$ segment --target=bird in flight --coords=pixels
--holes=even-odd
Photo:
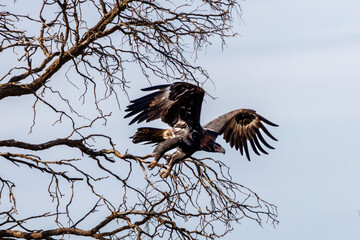
[[[206,124],[201,127],[200,120],[200,116],[202,104],[205,92],[202,88],[193,84],[182,82],[177,82],[172,84],[160,85],[149,87],[141,90],[146,92],[153,91],[150,93],[137,99],[130,101],[130,104],[125,111],[129,113],[124,118],[133,117],[129,125],[134,123],[149,122],[160,118],[164,122],[172,128],[168,129],[163,129],[147,127],[138,128],[136,133],[132,138],[133,143],[152,143],[156,144],[154,151],[154,159],[147,167],[151,169],[158,165],[159,159],[169,150],[176,148],[176,151],[171,155],[167,169],[161,172],[161,176],[165,178],[169,175],[174,165],[180,161],[189,157],[197,151],[201,151],[225,153],[224,148],[214,140],[221,134],[226,142],[237,150],[240,150],[241,155],[245,154],[250,162],[249,145],[257,156],[261,153],[268,154],[263,146],[271,149],[275,149],[265,141],[261,131],[273,140],[277,141],[266,128],[264,123],[274,127],[278,126],[250,109],[238,109],[224,114]]]

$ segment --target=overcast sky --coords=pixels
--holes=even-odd
[[[267,156],[259,157],[253,154],[251,163],[220,139],[220,142],[226,149],[226,155],[215,155],[229,166],[236,181],[252,189],[264,199],[278,206],[280,224],[275,227],[265,223],[261,229],[256,223],[245,219],[241,225],[235,225],[235,230],[224,239],[269,240],[319,240],[360,239],[360,162],[359,158],[360,132],[359,124],[360,120],[360,1],[356,0],[333,1],[307,0],[300,1],[288,0],[249,0],[240,2],[242,9],[242,23],[237,24],[236,29],[242,36],[229,40],[224,50],[215,44],[199,55],[198,63],[207,69],[216,86],[209,83],[204,85],[205,89],[218,99],[205,98],[201,121],[205,123],[228,111],[239,108],[252,108],[281,127],[269,129],[280,141],[272,144],[276,148]],[[122,132],[117,141],[120,151],[133,150],[128,136],[133,134],[137,126],[126,127],[129,120],[122,120],[124,113],[113,113],[118,128],[108,128],[110,132],[117,131]],[[32,122],[31,101],[29,106],[18,106],[30,117],[26,120],[17,117],[2,133],[7,138],[18,138],[12,134],[15,128],[25,127],[27,132]],[[139,88],[148,86],[146,80],[138,81],[135,74],[129,77],[134,79],[129,98],[139,97]],[[5,102],[6,112],[11,115],[20,109],[10,107],[10,103],[19,101],[18,97]],[[44,139],[44,132],[37,130],[29,138],[40,136]],[[149,145],[143,153],[153,150]]]
[[[278,206],[280,224],[275,227],[265,223],[262,228],[256,223],[245,219],[241,225],[235,225],[235,230],[224,239],[271,240],[319,240],[360,239],[360,161],[359,157],[360,135],[360,80],[360,2],[355,0],[335,1],[306,0],[302,1],[280,0],[250,0],[240,2],[242,9],[242,22],[235,27],[241,36],[228,41],[224,50],[215,44],[199,55],[198,63],[206,68],[215,84],[208,83],[204,85],[205,89],[217,99],[206,97],[202,112],[202,122],[205,123],[226,112],[239,108],[251,108],[279,125],[279,129],[268,127],[280,141],[271,145],[277,148],[267,156],[258,157],[254,153],[250,163],[222,140],[219,141],[226,149],[226,155],[212,156],[225,161],[236,181],[252,189],[264,199]],[[136,98],[141,94],[139,90],[131,89],[130,98]],[[147,82],[135,81],[139,88]],[[130,126],[129,134],[135,131],[137,126]],[[204,156],[202,152],[194,156]]]
[[[215,90],[209,86],[209,90],[217,97],[216,101],[209,99],[203,108],[205,122],[226,111],[240,107],[251,108],[280,125],[279,129],[270,129],[280,141],[273,145],[277,148],[269,156],[253,157],[252,161],[248,162],[232,149],[227,148],[227,154],[223,158],[230,167],[237,180],[251,188],[267,200],[278,206],[280,223],[275,229],[266,223],[262,229],[255,223],[245,222],[234,230],[227,239],[238,239],[317,240],[360,239],[360,161],[359,157],[360,135],[360,13],[360,2],[355,0],[335,1],[306,0],[302,1],[280,0],[250,0],[241,3],[243,14],[243,22],[238,29],[241,37],[231,40],[224,52],[212,48],[202,60],[216,84]]]

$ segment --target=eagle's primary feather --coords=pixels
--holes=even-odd
[[[159,159],[168,151],[174,148],[178,149],[170,158],[167,170],[161,173],[164,178],[168,176],[174,164],[192,155],[194,152],[202,150],[210,152],[225,152],[221,145],[215,142],[216,139],[220,134],[230,146],[240,151],[241,155],[245,154],[248,160],[250,160],[249,148],[248,143],[256,155],[260,155],[260,153],[268,154],[262,145],[273,150],[274,148],[266,142],[261,132],[265,133],[271,139],[277,141],[267,129],[263,123],[274,127],[278,126],[250,109],[240,109],[232,111],[220,116],[203,126],[200,125],[200,116],[203,99],[205,91],[201,87],[188,83],[178,82],[173,84],[159,85],[141,89],[144,91],[154,91],[147,95],[132,101],[125,111],[129,112],[124,118],[135,116],[131,121],[130,124],[146,121],[147,122],[161,118],[161,120],[169,125],[172,129],[139,128],[137,132],[133,137],[133,142],[137,143],[141,142],[157,144],[154,151],[155,157],[154,161],[148,165],[150,169],[156,166]]]

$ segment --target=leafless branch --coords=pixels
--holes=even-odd
[[[199,51],[211,44],[214,37],[218,37],[223,45],[226,38],[237,35],[232,32],[233,13],[240,13],[240,7],[235,0],[215,1],[196,0],[174,1],[98,0],[44,0],[31,2],[31,9],[22,6],[22,1],[8,1],[7,6],[0,5],[0,51],[3,61],[0,79],[0,103],[5,104],[16,97],[32,110],[32,116],[21,114],[19,118],[24,119],[30,118],[30,133],[18,132],[7,138],[0,139],[0,239],[62,239],[71,236],[84,236],[99,239],[142,239],[146,238],[191,239],[210,239],[221,238],[231,231],[234,224],[248,219],[261,224],[266,220],[273,224],[277,224],[277,207],[264,200],[253,191],[232,180],[229,169],[224,163],[210,158],[202,159],[190,158],[175,166],[170,178],[165,179],[159,176],[164,164],[151,171],[146,168],[154,155],[139,156],[120,151],[114,140],[117,135],[106,134],[97,128],[98,124],[106,125],[113,114],[105,106],[122,105],[121,93],[127,94],[127,89],[133,86],[126,74],[133,64],[150,83],[150,79],[157,78],[167,82],[178,81],[204,82],[209,78],[206,70],[194,63]],[[36,201],[30,201],[33,194],[46,203],[40,207],[35,207]],[[14,117],[3,112],[1,116],[11,127]],[[49,132],[48,122],[51,127],[57,127],[62,130],[54,137]],[[41,136],[33,139],[33,134],[41,132]],[[31,195],[23,195],[30,190]]]
[[[11,226],[6,230],[0,230],[0,236],[7,237],[40,239],[65,235],[73,235],[90,236],[97,239],[106,239],[115,236],[120,239],[125,239],[130,236],[134,238],[141,239],[147,236],[151,238],[160,237],[187,239],[198,239],[202,237],[206,239],[212,239],[223,236],[230,231],[233,222],[238,222],[245,218],[253,219],[261,224],[264,217],[276,225],[277,207],[261,199],[257,194],[246,187],[232,181],[226,166],[222,162],[211,159],[201,159],[191,158],[178,165],[173,175],[167,179],[160,178],[160,168],[154,174],[145,169],[144,165],[149,163],[148,159],[151,155],[141,157],[128,154],[121,154],[115,150],[101,150],[105,154],[109,154],[126,161],[128,165],[134,164],[142,169],[144,188],[140,189],[130,184],[130,177],[123,178],[113,170],[113,177],[121,181],[122,187],[127,191],[132,191],[136,193],[139,201],[135,202],[123,201],[116,209],[114,203],[98,194],[99,198],[93,207],[82,216],[71,226],[52,229],[44,231],[26,230],[12,230],[15,224],[24,226],[31,219],[14,221],[8,217],[3,219],[2,226]],[[77,226],[85,223],[87,218],[97,214],[97,210],[102,208],[100,201],[108,204],[109,215],[88,230],[82,229]],[[193,222],[197,224],[190,224],[183,225],[187,222]],[[95,189],[93,185],[89,184],[89,188]],[[63,214],[57,211],[55,215]],[[84,174],[81,169],[77,172]]]

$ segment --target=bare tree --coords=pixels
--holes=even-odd
[[[208,78],[206,70],[191,63],[198,51],[210,44],[212,37],[219,37],[224,44],[225,39],[234,35],[231,30],[232,16],[241,12],[235,0],[216,1],[210,0],[173,1],[95,0],[45,0],[41,1],[8,1],[7,5],[1,5],[0,24],[2,71],[0,82],[0,104],[9,104],[11,97],[19,97],[18,104],[31,102],[32,112],[29,136],[23,132],[14,133],[13,137],[0,139],[0,239],[57,239],[69,236],[86,236],[98,239],[142,239],[146,238],[193,239],[210,239],[219,238],[231,231],[233,222],[249,219],[262,223],[264,219],[276,224],[277,210],[275,206],[261,199],[255,192],[233,181],[225,164],[212,158],[202,159],[189,158],[175,167],[171,177],[164,179],[159,176],[159,171],[148,171],[145,166],[151,162],[152,155],[138,156],[120,151],[114,140],[115,134],[102,133],[95,126],[106,124],[112,115],[108,110],[115,101],[120,106],[121,98],[132,84],[126,77],[126,69],[134,64],[147,79],[159,78],[170,82],[175,80],[199,82]],[[17,188],[28,183],[30,195],[24,199],[18,199]],[[38,195],[46,204],[40,209],[30,207]],[[14,117],[2,111],[0,116],[10,124]],[[40,132],[40,140],[32,137],[36,130]],[[60,130],[50,134],[53,124]],[[23,5],[31,3],[31,8]],[[46,192],[45,199],[41,193]]]

